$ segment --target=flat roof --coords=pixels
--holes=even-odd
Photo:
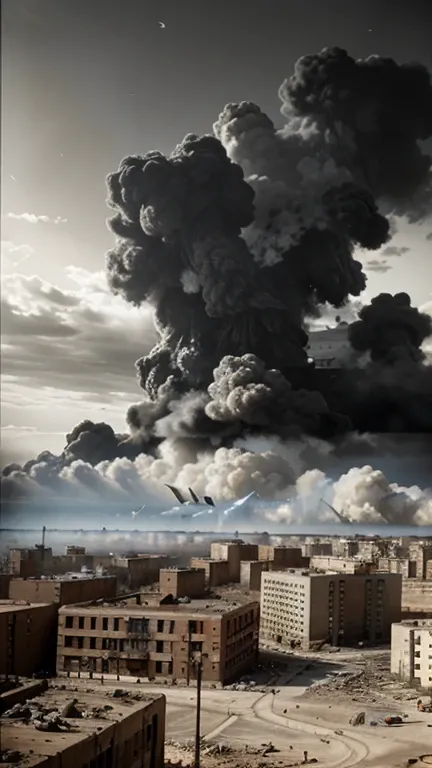
[[[143,693],[139,690],[140,700],[134,700],[132,690],[124,700],[115,698],[108,692],[102,694],[65,691],[53,687],[28,702],[30,709],[43,708],[56,708],[60,716],[65,705],[76,699],[76,708],[91,715],[80,718],[67,718],[66,721],[72,729],[58,732],[36,730],[32,723],[27,724],[17,719],[0,718],[3,750],[16,750],[25,756],[25,766],[37,765],[44,757],[52,756],[93,735],[104,731],[120,720],[141,709],[156,699],[164,698],[162,694]]]
[[[35,577],[14,577],[12,581],[20,582],[41,583],[87,581],[85,580],[91,581],[103,579],[115,579],[115,576],[106,574],[100,575],[94,572],[68,572],[70,573]]]
[[[4,613],[21,611],[28,610],[34,608],[48,607],[48,606],[52,607],[52,603],[30,603],[22,601],[10,600],[2,600],[0,603],[0,613]]]
[[[139,615],[158,616],[162,614],[192,614],[206,618],[210,616],[218,616],[236,611],[242,607],[259,605],[258,600],[242,600],[233,596],[232,599],[223,598],[219,599],[212,597],[205,599],[192,599],[187,603],[175,603],[159,605],[144,602],[140,604],[128,603],[120,597],[103,603],[96,601],[89,603],[79,603],[61,607],[59,611],[60,614],[68,613],[81,614],[85,612],[120,615],[124,614],[131,615],[135,614]]]

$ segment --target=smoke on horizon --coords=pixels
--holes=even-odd
[[[214,136],[187,135],[168,158],[156,151],[124,158],[117,172],[108,175],[108,203],[114,213],[109,223],[117,241],[105,260],[110,289],[138,307],[147,301],[153,308],[159,341],[149,354],[136,363],[144,401],[130,407],[127,416],[129,434],[117,435],[109,425],[84,421],[71,430],[61,457],[46,452],[22,467],[11,465],[3,472],[2,491],[5,505],[25,496],[37,499],[87,489],[96,497],[124,500],[126,496],[157,495],[160,482],[172,482],[221,499],[229,499],[255,489],[273,499],[298,486],[300,476],[311,466],[319,470],[325,456],[334,458],[350,434],[370,432],[405,433],[432,434],[432,370],[420,350],[432,331],[432,318],[412,306],[408,294],[381,294],[359,312],[359,319],[348,328],[354,355],[335,383],[317,372],[307,358],[307,318],[319,315],[323,305],[342,309],[365,289],[366,277],[353,252],[377,250],[391,238],[391,228],[385,210],[420,220],[432,199],[431,160],[420,144],[432,136],[432,84],[427,68],[375,56],[356,61],[336,47],[301,58],[279,91],[286,124],[280,131],[254,103],[227,104],[214,124]],[[352,491],[339,491],[341,503],[358,520],[384,515],[380,499],[363,501],[357,485],[348,484]],[[432,522],[430,503],[410,498],[404,502],[398,490],[398,507],[388,513],[399,522]],[[368,483],[375,488],[385,483],[366,464]]]

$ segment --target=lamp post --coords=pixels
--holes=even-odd
[[[200,768],[200,725],[201,703],[201,691],[203,659],[208,657],[208,655],[200,653],[199,657],[194,660],[194,665],[195,667],[197,686],[196,715],[195,745],[194,768]]]

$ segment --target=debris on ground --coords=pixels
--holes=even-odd
[[[353,726],[364,725],[365,723],[365,712],[363,711],[357,713],[350,718],[349,723],[349,724]]]
[[[355,661],[356,668],[351,672],[342,674],[338,672],[328,675],[326,680],[310,686],[302,696],[308,698],[333,697],[337,699],[370,704],[378,702],[384,697],[387,699],[391,698],[396,701],[409,701],[418,699],[418,693],[403,682],[396,679],[390,674],[389,653],[384,652],[371,659],[363,657]],[[429,711],[427,708],[419,711]]]
[[[22,763],[23,754],[17,750],[11,750],[5,749],[7,750],[0,750],[0,764],[18,764]]]

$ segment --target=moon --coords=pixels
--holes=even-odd
[[[166,24],[160,21],[159,22],[160,28],[165,28],[166,26]]]

